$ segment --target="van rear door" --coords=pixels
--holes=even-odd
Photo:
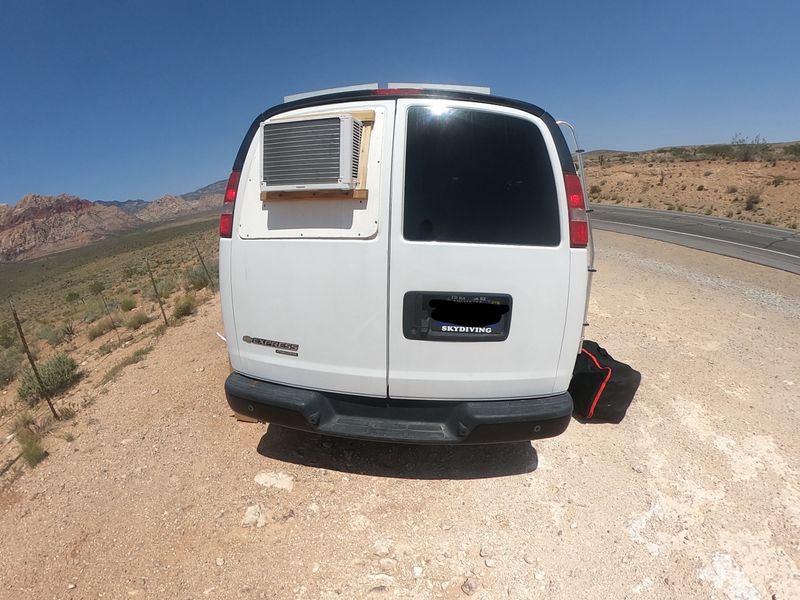
[[[388,393],[392,398],[489,399],[543,396],[553,393],[566,321],[569,289],[570,255],[564,184],[555,143],[543,120],[511,107],[454,100],[402,99],[397,101],[393,159],[389,285]]]
[[[242,171],[229,262],[231,297],[236,299],[231,311],[235,334],[228,342],[238,349],[231,353],[233,369],[254,378],[304,388],[369,396],[386,397],[387,359],[387,285],[389,198],[390,175],[388,171],[395,102],[391,100],[372,100],[306,108],[276,115],[269,123],[284,123],[348,115],[365,121],[361,143],[366,153],[366,196],[341,199],[299,194],[262,200],[261,187],[264,155],[263,124],[253,139]],[[306,137],[284,143],[286,156],[296,151],[297,145],[308,144],[308,134],[300,133]],[[320,146],[327,142],[312,138],[310,143]]]

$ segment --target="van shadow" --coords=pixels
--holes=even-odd
[[[474,479],[500,477],[534,472],[538,465],[538,455],[530,442],[521,442],[473,446],[450,446],[412,445],[371,442],[331,437],[270,425],[258,444],[257,450],[262,456],[295,464],[336,471],[380,477],[410,479]]]

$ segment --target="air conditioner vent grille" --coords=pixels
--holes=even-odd
[[[263,128],[263,170],[262,189],[270,190],[315,189],[353,189],[358,178],[358,173],[362,126],[359,121],[348,115],[347,116],[265,124]]]

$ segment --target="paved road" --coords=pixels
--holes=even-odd
[[[593,226],[600,229],[654,239],[740,259],[800,274],[800,231],[759,224],[678,212],[604,205],[592,205],[593,210],[592,219]]]

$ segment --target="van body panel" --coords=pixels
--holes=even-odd
[[[383,159],[391,153],[394,101],[374,101],[337,107],[329,105],[315,112],[346,111],[369,108],[376,116],[369,149],[367,187],[370,196],[361,204],[352,200],[293,200],[261,202],[261,136],[255,135],[243,167],[237,199],[230,256],[230,290],[236,300],[226,324],[226,335],[235,337],[238,347],[234,369],[260,379],[310,389],[373,396],[386,396],[386,350],[389,170],[379,168]],[[280,114],[283,118],[312,115],[315,108]],[[280,224],[276,226],[269,212],[280,211]],[[285,228],[289,220],[302,226]],[[369,229],[371,235],[358,235]],[[371,222],[365,224],[365,214]]]
[[[535,116],[517,109],[482,103],[445,100],[407,99],[398,101],[392,171],[391,226],[389,292],[389,395],[394,398],[465,399],[491,399],[544,396],[553,392],[563,338],[570,284],[570,254],[565,195],[557,149],[546,124]],[[555,223],[561,239],[556,246],[485,244],[408,240],[404,238],[404,207],[406,178],[408,114],[414,107],[425,107],[440,115],[451,109],[483,112],[511,117],[508,123],[533,124],[538,130],[547,148],[550,176],[555,184],[555,197],[550,198],[559,216]],[[508,338],[501,342],[422,341],[405,338],[402,329],[403,296],[410,290],[455,291],[465,293],[508,294],[514,299]],[[494,200],[489,194],[485,201],[491,204]],[[445,143],[441,151],[449,151]]]

